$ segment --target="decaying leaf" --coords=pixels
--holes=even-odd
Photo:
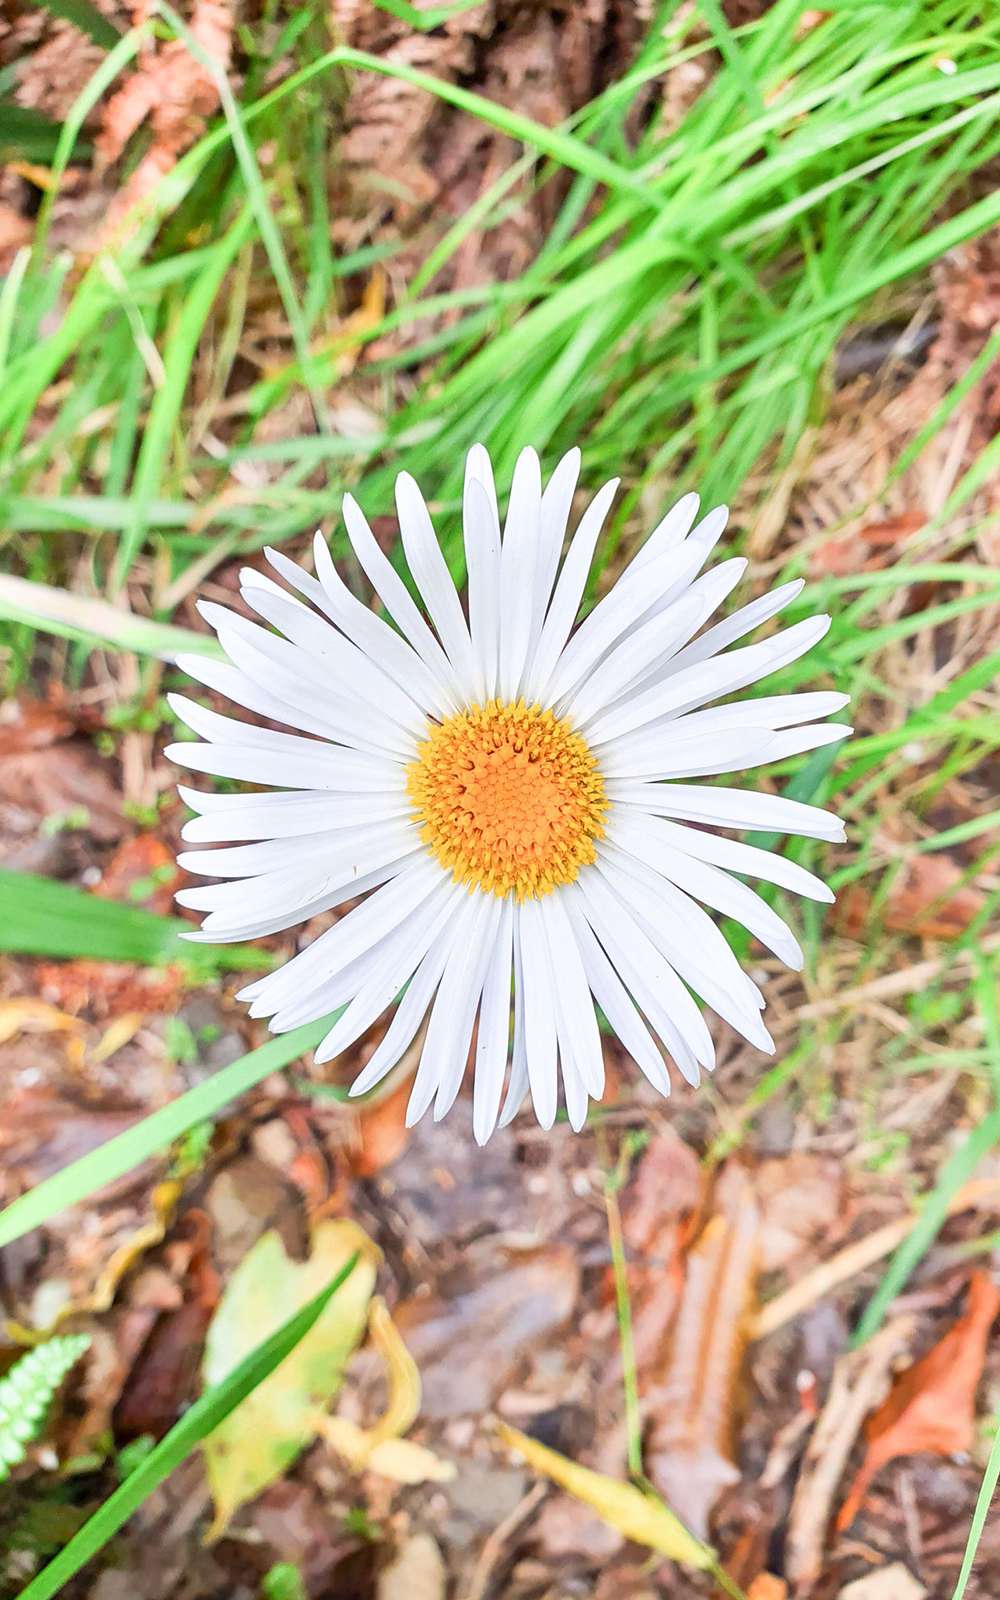
[[[915,856],[893,882],[881,914],[885,926],[892,930],[931,939],[951,939],[965,931],[984,904],[984,894],[973,885],[962,883],[962,868],[945,854]],[[840,899],[838,906],[838,923],[846,933],[860,937],[870,922],[870,894],[858,885],[853,885]]]
[[[409,1536],[401,1545],[390,1564],[379,1575],[376,1586],[376,1600],[444,1600],[447,1584],[446,1568],[439,1546],[429,1533],[416,1533]]]
[[[739,1479],[734,1457],[734,1436],[739,1382],[752,1312],[760,1227],[759,1208],[749,1176],[734,1165],[723,1174],[716,1191],[716,1209],[688,1255],[684,1288],[667,1351],[661,1378],[649,1400],[655,1408],[647,1458],[651,1480],[688,1525],[702,1538],[707,1534],[709,1515],[721,1490]]]
[[[419,1413],[421,1392],[419,1372],[394,1323],[384,1301],[377,1297],[371,1304],[368,1329],[373,1344],[385,1363],[389,1402],[381,1419],[369,1429],[363,1429],[346,1417],[323,1417],[319,1429],[328,1444],[356,1471],[370,1470],[401,1483],[414,1484],[429,1481],[445,1482],[455,1478],[455,1467],[426,1448],[402,1437],[412,1425]]]
[[[499,1432],[505,1443],[520,1453],[532,1467],[592,1509],[604,1520],[625,1536],[678,1563],[700,1570],[711,1570],[716,1566],[714,1552],[691,1534],[675,1514],[652,1494],[584,1467],[504,1423],[498,1423]]]
[[[872,1414],[866,1427],[867,1453],[836,1521],[841,1529],[848,1526],[858,1512],[871,1482],[884,1465],[898,1457],[922,1451],[949,1454],[970,1449],[975,1432],[975,1394],[982,1372],[990,1329],[1000,1310],[1000,1291],[985,1272],[977,1272],[970,1282],[967,1309],[937,1344],[897,1379],[884,1403]]]
[[[320,1222],[312,1232],[310,1256],[301,1263],[289,1258],[277,1231],[265,1233],[234,1270],[208,1331],[203,1369],[205,1386],[217,1385],[243,1358],[319,1292],[356,1252],[359,1258],[352,1272],[313,1328],[289,1356],[204,1442],[206,1469],[216,1511],[208,1539],[221,1537],[236,1510],[283,1473],[315,1436],[327,1403],[339,1388],[346,1362],[363,1336],[376,1273],[377,1249],[362,1229],[348,1218]]]

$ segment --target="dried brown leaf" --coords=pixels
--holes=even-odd
[[[870,1483],[885,1464],[901,1456],[927,1451],[945,1455],[970,1449],[975,1431],[975,1394],[982,1372],[989,1332],[1000,1309],[1000,1291],[985,1272],[977,1272],[970,1282],[967,1309],[941,1340],[897,1379],[887,1399],[870,1418],[866,1428],[868,1446],[865,1458],[837,1517],[838,1528],[847,1527],[858,1512]]]
[[[984,905],[983,893],[972,885],[962,883],[962,869],[946,854],[930,854],[913,858],[895,880],[881,913],[884,925],[891,930],[934,939],[950,939],[965,931]],[[855,884],[842,896],[838,905],[838,922],[843,931],[855,937],[861,936],[869,924],[872,903],[868,892]]]
[[[655,1395],[657,1415],[649,1436],[648,1465],[651,1478],[671,1506],[698,1537],[706,1537],[711,1512],[721,1490],[740,1478],[733,1454],[739,1384],[753,1304],[760,1236],[760,1213],[752,1182],[743,1170],[734,1166],[726,1170],[717,1188],[715,1211],[688,1256],[684,1288],[668,1349],[664,1373]]]

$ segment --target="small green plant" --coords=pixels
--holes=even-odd
[[[0,1384],[0,1481],[7,1477],[10,1469],[24,1458],[26,1446],[34,1440],[40,1431],[53,1396],[66,1375],[90,1345],[89,1336],[81,1335],[53,1339],[31,1350],[18,1360]]]

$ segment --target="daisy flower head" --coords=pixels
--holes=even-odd
[[[664,517],[606,595],[574,627],[617,480],[600,489],[565,542],[581,457],[570,451],[544,486],[534,450],[520,454],[502,524],[488,452],[477,444],[467,458],[462,515],[469,602],[464,609],[417,484],[404,472],[395,486],[402,550],[419,604],[348,495],[343,502],[345,531],[381,609],[377,612],[348,589],[318,533],[314,576],[276,550],[266,556],[283,585],[247,568],[240,592],[257,623],[212,602],[199,605],[228,659],[180,658],[186,673],[244,710],[293,731],[273,731],[174,695],[172,709],[204,742],[171,745],[170,758],[195,771],[263,787],[244,794],[180,790],[195,816],[182,831],[190,844],[179,865],[220,882],[179,892],[179,902],[207,915],[194,940],[233,941],[267,936],[354,901],[347,912],[285,964],[240,993],[279,1032],[340,1012],[315,1055],[325,1062],[350,1046],[392,1007],[391,1020],[351,1092],[370,1090],[401,1060],[427,1020],[407,1117],[443,1116],[457,1099],[474,1041],[473,1129],[480,1143],[513,1117],[529,1093],[539,1123],[551,1126],[561,1097],[575,1129],[605,1084],[598,1008],[644,1076],[668,1094],[667,1057],[689,1083],[714,1064],[713,1042],[699,1000],[759,1049],[772,1052],[761,991],[740,966],[711,913],[734,918],[792,968],[803,962],[791,929],[743,879],[756,878],[823,902],[833,894],[800,864],[717,831],[751,829],[842,840],[843,825],[829,813],[781,796],[698,781],[792,756],[845,737],[847,726],[824,722],[848,697],[820,691],[725,699],[803,656],[827,631],[829,617],[812,617],[749,645],[738,642],[789,604],[803,585],[789,582],[718,621],[709,621],[747,569],[742,557],[703,570],[727,522],[725,507],[698,518],[698,497],[688,494]]]

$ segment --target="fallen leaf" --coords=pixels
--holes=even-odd
[[[429,1533],[416,1533],[405,1539],[391,1562],[380,1574],[376,1582],[375,1600],[444,1600],[447,1582],[446,1568],[439,1546]]]
[[[203,1368],[205,1387],[220,1383],[243,1358],[319,1292],[356,1252],[359,1258],[352,1272],[313,1328],[281,1365],[204,1441],[203,1451],[216,1513],[207,1539],[219,1539],[237,1509],[283,1473],[315,1436],[326,1405],[340,1387],[345,1364],[363,1336],[376,1273],[377,1249],[359,1226],[346,1218],[321,1222],[313,1231],[309,1259],[300,1263],[289,1258],[278,1234],[273,1230],[263,1235],[234,1270],[208,1331]]]
[[[498,1423],[499,1434],[509,1447],[518,1451],[532,1467],[591,1508],[604,1520],[625,1536],[670,1559],[698,1570],[711,1570],[716,1566],[714,1552],[691,1534],[677,1516],[652,1494],[584,1467],[504,1423]]]
[[[856,1516],[869,1486],[882,1467],[898,1457],[925,1451],[946,1455],[970,1449],[975,1436],[975,1396],[982,1372],[990,1329],[1000,1310],[1000,1291],[986,1272],[976,1272],[970,1280],[967,1309],[937,1344],[897,1379],[884,1403],[872,1414],[866,1427],[867,1453],[837,1518],[837,1528],[846,1528]]]
[[[697,1155],[675,1134],[668,1130],[652,1138],[637,1164],[635,1174],[621,1195],[622,1233],[626,1251],[636,1361],[639,1372],[644,1375],[662,1349],[664,1330],[672,1320],[684,1283],[683,1246],[690,1230],[692,1217],[702,1203],[704,1183]],[[613,1364],[613,1383],[620,1385],[620,1361],[616,1353]]]
[[[785,1580],[770,1573],[764,1572],[758,1574],[751,1583],[747,1591],[746,1600],[786,1600],[788,1593],[788,1588]]]
[[[118,847],[105,867],[93,892],[99,896],[140,906],[164,915],[174,913],[174,892],[179,886],[182,875],[176,864],[174,855],[159,837],[147,833],[125,839]]]
[[[738,1389],[752,1312],[759,1246],[760,1214],[751,1179],[740,1167],[727,1168],[716,1189],[715,1211],[687,1256],[684,1287],[659,1380],[648,1400],[656,1415],[649,1432],[648,1461],[651,1480],[688,1525],[702,1538],[707,1534],[709,1516],[722,1489],[738,1481],[734,1444]]]
[[[929,1591],[900,1563],[893,1563],[854,1581],[840,1591],[838,1600],[925,1600]]]
[[[785,1268],[798,1261],[813,1247],[823,1242],[829,1251],[832,1220],[842,1215],[844,1194],[843,1169],[836,1159],[801,1151],[762,1161],[754,1174],[755,1189],[761,1209],[760,1252],[759,1262],[762,1273]]]
[[[379,1421],[366,1430],[347,1418],[324,1417],[319,1428],[326,1442],[358,1472],[370,1470],[404,1484],[451,1481],[455,1476],[455,1467],[426,1448],[402,1437],[416,1420],[420,1407],[421,1389],[419,1371],[398,1331],[384,1302],[378,1297],[371,1304],[368,1327],[370,1337],[385,1366],[388,1397],[386,1409]]]
[[[944,854],[929,854],[913,858],[895,879],[881,911],[882,923],[889,929],[931,939],[951,939],[964,932],[983,907],[984,894],[972,885],[960,882],[964,875],[960,866]],[[852,937],[862,937],[870,924],[871,897],[866,890],[855,884],[841,898],[838,904],[838,926]]]
[[[348,1151],[348,1159],[352,1170],[357,1177],[371,1177],[393,1163],[402,1153],[409,1139],[409,1130],[406,1125],[405,1114],[412,1086],[410,1079],[406,1076],[393,1091],[370,1106],[359,1106],[356,1115],[356,1146]]]
[[[826,541],[814,551],[810,561],[810,571],[815,576],[849,576],[861,571],[881,569],[888,565],[895,547],[925,526],[926,518],[921,512],[910,512],[865,526],[840,538]]]

